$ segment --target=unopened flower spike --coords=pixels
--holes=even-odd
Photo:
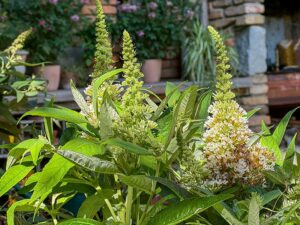
[[[143,77],[143,75],[140,70],[141,66],[138,62],[136,57],[136,53],[130,36],[128,32],[124,30],[123,37],[123,52],[122,52],[124,63],[123,62],[124,77],[125,79],[122,83],[122,87],[126,88],[121,100],[122,111],[120,113],[120,117],[115,121],[114,126],[115,132],[117,135],[125,140],[130,141],[136,144],[140,144],[144,146],[151,146],[154,151],[158,151],[162,147],[152,139],[152,134],[151,130],[157,126],[155,122],[150,119],[151,115],[152,109],[146,102],[148,95],[144,93],[142,89],[143,81],[139,80]]]
[[[32,31],[32,29],[29,29],[25,31],[20,34],[13,42],[11,46],[4,50],[7,54],[8,53],[12,55],[15,55],[17,51],[23,48],[26,40],[30,35]]]
[[[94,71],[92,75],[94,77],[98,77],[109,71],[112,67],[113,60],[112,57],[112,50],[110,38],[106,28],[105,17],[103,10],[102,4],[97,0],[96,1],[97,12],[96,21],[96,43],[95,62]]]
[[[140,70],[141,66],[137,61],[135,49],[130,36],[128,32],[124,30],[123,35],[123,52],[122,52],[124,63],[123,62],[124,76],[125,79],[123,83],[122,81],[122,86],[127,86],[127,88],[123,96],[123,102],[124,106],[129,105],[127,106],[131,105],[131,104],[132,99],[133,100],[137,101],[135,103],[137,104],[142,103],[145,99],[146,96],[141,92],[142,84],[143,86],[143,81],[138,80],[144,76]],[[135,104],[132,104],[133,107]]]
[[[231,90],[232,86],[232,82],[231,81],[232,75],[228,72],[230,68],[229,61],[227,54],[226,46],[223,43],[222,37],[220,35],[213,27],[209,26],[208,29],[215,44],[216,56],[216,77],[217,81],[216,88],[216,92],[214,98],[216,101],[221,100],[227,100],[232,99],[236,96],[235,95]]]
[[[107,80],[98,88],[98,92],[96,96],[93,96],[93,87],[95,80],[104,74],[114,69],[113,67],[112,50],[110,39],[106,27],[105,17],[102,5],[99,0],[96,0],[97,13],[96,20],[96,42],[95,61],[94,70],[92,74],[93,79],[91,84],[85,89],[85,93],[87,96],[87,100],[89,107],[89,113],[86,115],[82,112],[88,119],[94,127],[99,127],[99,121],[97,120],[97,116],[99,113],[103,100],[104,93],[107,92],[110,97],[114,100],[117,99],[122,90],[119,84],[114,84],[114,80],[115,80],[117,76],[115,76]],[[92,104],[92,98],[97,98],[99,108],[95,110]]]
[[[204,147],[203,150],[203,156],[206,162],[206,167],[210,173],[206,178],[204,182],[206,186],[215,187],[220,187],[240,183],[252,185],[264,183],[264,177],[262,171],[268,170],[272,170],[274,166],[274,156],[269,150],[263,147],[258,143],[251,146],[246,145],[253,134],[249,128],[245,110],[241,108],[239,104],[234,100],[235,94],[231,91],[232,85],[231,79],[232,75],[228,72],[230,67],[228,63],[227,51],[222,39],[218,32],[212,27],[208,27],[215,44],[217,65],[216,70],[217,82],[214,97],[214,102],[209,108],[209,116],[205,124],[206,131],[203,136]]]

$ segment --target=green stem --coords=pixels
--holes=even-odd
[[[104,200],[111,214],[114,219],[115,222],[118,222],[118,219],[109,200],[107,199]],[[101,187],[99,186],[97,186],[96,189],[97,191],[101,191]]]
[[[126,201],[126,214],[125,225],[131,225],[131,213],[132,209],[133,197],[133,187],[129,186],[128,187],[128,191]]]
[[[151,189],[151,193],[150,195],[144,211],[140,219],[137,224],[140,225],[141,225],[143,221],[146,216],[148,209],[152,199],[153,199],[155,192],[157,182],[153,180]],[[160,169],[160,163],[158,160],[157,162],[155,176],[156,177],[160,176],[159,175]]]
[[[53,221],[53,224],[56,225],[58,224],[58,222],[56,218],[56,214],[55,216],[51,211],[50,214],[50,215]]]
[[[104,200],[109,210],[115,221],[116,222],[118,222],[118,219],[115,213],[109,200],[107,199]]]

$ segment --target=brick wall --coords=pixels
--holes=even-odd
[[[102,0],[103,9],[105,14],[108,15],[115,15],[117,12],[117,0]],[[95,19],[95,15],[96,9],[95,0],[91,0],[90,3],[91,4],[86,4],[82,9],[82,13],[87,16],[91,18],[91,19]]]

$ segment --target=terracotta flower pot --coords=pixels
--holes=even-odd
[[[141,69],[144,75],[144,79],[145,83],[152,83],[159,82],[161,77],[162,67],[162,60],[160,59],[147,59],[149,60],[145,60],[145,61],[143,64],[142,69]]]
[[[47,86],[47,90],[49,91],[53,91],[58,90],[60,81],[61,70],[61,66],[59,65],[45,65],[47,66],[40,67],[36,67],[34,71],[37,74],[41,74],[42,77],[48,82]]]

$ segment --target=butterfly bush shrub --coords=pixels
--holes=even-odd
[[[256,134],[249,130],[247,115],[234,99],[225,48],[219,35],[213,28],[209,28],[215,41],[217,52],[217,88],[211,105],[211,91],[194,85],[183,90],[169,82],[166,86],[166,97],[162,100],[143,89],[142,74],[135,55],[134,45],[127,30],[123,32],[123,42],[122,46],[124,63],[122,69],[114,69],[111,57],[111,46],[105,23],[101,4],[97,0],[97,31],[96,62],[91,83],[85,91],[86,99],[71,82],[71,88],[74,99],[80,108],[80,112],[52,105],[37,108],[25,113],[23,117],[28,115],[44,117],[45,129],[40,136],[20,142],[9,151],[5,174],[0,178],[0,196],[4,195],[19,182],[32,173],[19,193],[26,193],[23,198],[10,206],[6,214],[8,225],[18,224],[16,218],[23,218],[22,224],[31,223],[54,224],[155,225],[188,224],[277,224],[281,221],[291,222],[297,218],[300,204],[295,201],[299,193],[299,167],[294,165],[295,157],[300,163],[300,158],[295,150],[295,138],[291,143],[285,156],[275,146],[279,143],[292,112],[287,115],[273,133],[263,125],[264,134],[253,142],[249,140]],[[64,120],[67,126],[58,144],[53,143],[53,120]],[[122,71],[125,79],[121,82],[116,79]],[[153,98],[157,98],[159,103],[154,103]],[[43,167],[39,170],[41,162]]]

